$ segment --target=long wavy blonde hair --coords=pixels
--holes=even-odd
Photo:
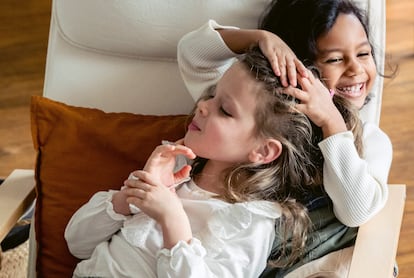
[[[306,115],[295,109],[296,99],[283,93],[283,88],[278,77],[274,75],[269,63],[258,47],[253,47],[239,60],[258,82],[263,82],[262,90],[258,95],[259,100],[255,111],[256,135],[262,138],[273,138],[281,142],[282,146],[281,155],[271,163],[258,165],[253,163],[240,164],[228,169],[225,175],[225,187],[224,194],[219,197],[224,200],[232,203],[256,200],[265,200],[278,202],[282,208],[282,217],[277,223],[277,231],[283,242],[290,240],[289,249],[285,243],[270,263],[275,266],[281,267],[289,265],[299,258],[306,241],[311,225],[306,208],[302,202],[311,191],[322,186],[322,173],[323,157],[317,145],[322,138],[322,130],[313,124]],[[357,111],[352,109],[346,100],[341,99],[335,101],[338,108],[345,117],[346,122],[355,130],[359,129]],[[201,172],[207,160],[202,158],[197,158],[193,165],[192,175],[195,176]],[[214,94],[215,86],[211,86],[202,100]]]

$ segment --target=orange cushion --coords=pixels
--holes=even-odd
[[[155,147],[160,144],[163,139],[174,141],[184,136],[187,116],[183,115],[173,116],[158,116],[140,115],[128,113],[106,113],[97,109],[85,108],[71,106],[38,96],[33,96],[31,106],[31,126],[34,146],[37,151],[36,174],[37,201],[35,215],[35,228],[38,247],[37,254],[37,277],[71,277],[74,268],[78,260],[70,254],[63,236],[66,225],[72,214],[96,192],[102,190],[119,189],[131,171],[142,168],[147,158]]]

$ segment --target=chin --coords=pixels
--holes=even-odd
[[[364,107],[365,102],[365,98],[363,99],[353,100],[351,99],[350,101],[353,105],[359,109],[362,109],[363,105]]]
[[[196,153],[197,148],[197,144],[194,143],[194,140],[191,140],[191,138],[188,138],[187,134],[184,138],[183,145],[184,145],[189,148],[194,152]]]

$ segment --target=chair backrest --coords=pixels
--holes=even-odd
[[[241,1],[237,0],[198,0],[192,1],[180,0],[171,2],[160,0],[133,1],[97,0],[74,0],[68,1],[54,0],[48,49],[45,82],[43,96],[73,105],[98,108],[108,112],[130,112],[162,115],[188,113],[194,104],[181,79],[176,62],[176,48],[178,40],[186,33],[199,27],[211,18],[224,25],[232,25],[244,28],[255,28],[260,15],[270,0]],[[357,0],[366,8],[374,27],[372,33],[375,45],[384,50],[385,32],[385,0]],[[379,123],[382,81],[378,79],[373,100],[363,111],[364,119]],[[377,55],[380,68],[383,68],[383,55]]]
[[[48,48],[44,89],[43,95],[48,98],[77,106],[97,108],[109,112],[129,112],[143,114],[163,115],[189,113],[194,103],[181,78],[176,61],[176,49],[179,39],[186,33],[199,27],[211,18],[224,25],[231,25],[243,28],[255,28],[262,12],[271,0],[178,0],[174,1],[154,0],[53,0],[51,23]],[[385,49],[385,0],[358,0],[366,9],[371,21],[374,45],[380,50]],[[381,103],[382,81],[378,79],[373,100],[364,108],[363,117],[367,120],[378,123]],[[36,276],[36,247],[32,235],[29,271],[29,277]],[[384,63],[384,55],[377,53],[378,62],[381,70]]]

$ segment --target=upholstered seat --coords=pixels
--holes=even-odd
[[[270,0],[239,1],[229,0],[165,1],[161,0],[129,1],[101,0],[53,0],[52,12],[43,96],[52,101],[35,99],[32,108],[32,128],[35,146],[38,151],[35,173],[31,170],[15,170],[0,188],[1,231],[0,236],[4,235],[34,198],[35,186],[37,202],[31,239],[29,277],[65,276],[77,260],[68,255],[63,235],[59,233],[66,223],[65,217],[73,211],[65,211],[70,200],[72,206],[86,201],[85,196],[100,186],[107,188],[118,185],[130,170],[140,166],[141,160],[135,160],[134,155],[145,157],[159,138],[172,127],[180,127],[184,119],[183,115],[190,111],[194,103],[186,89],[179,73],[176,60],[176,45],[182,35],[200,26],[212,17],[222,24],[255,29],[261,13]],[[360,228],[353,254],[349,277],[391,277],[397,246],[405,195],[405,186],[390,185],[390,196],[386,207],[371,221]],[[358,0],[366,9],[375,28],[373,34],[375,44],[385,46],[385,0]],[[64,162],[69,161],[68,172],[78,175],[92,175],[89,162],[77,165],[77,160],[86,159],[93,157],[97,173],[106,179],[89,176],[88,183],[100,182],[89,187],[67,182],[72,178],[82,181],[82,177],[65,177]],[[363,112],[364,118],[379,124],[382,81],[377,79],[377,93]],[[111,169],[97,168],[111,162],[112,158],[117,164]],[[134,148],[128,139],[149,143]],[[150,130],[146,121],[158,122]],[[379,56],[378,61],[383,68],[384,56]],[[64,271],[57,262],[66,262]],[[149,133],[142,138],[134,133]],[[72,192],[83,192],[82,198]],[[381,241],[381,251],[375,250]],[[160,116],[149,120],[148,115]],[[108,136],[108,141],[97,139]],[[173,136],[180,136],[181,130]],[[49,241],[49,234],[54,242]]]

